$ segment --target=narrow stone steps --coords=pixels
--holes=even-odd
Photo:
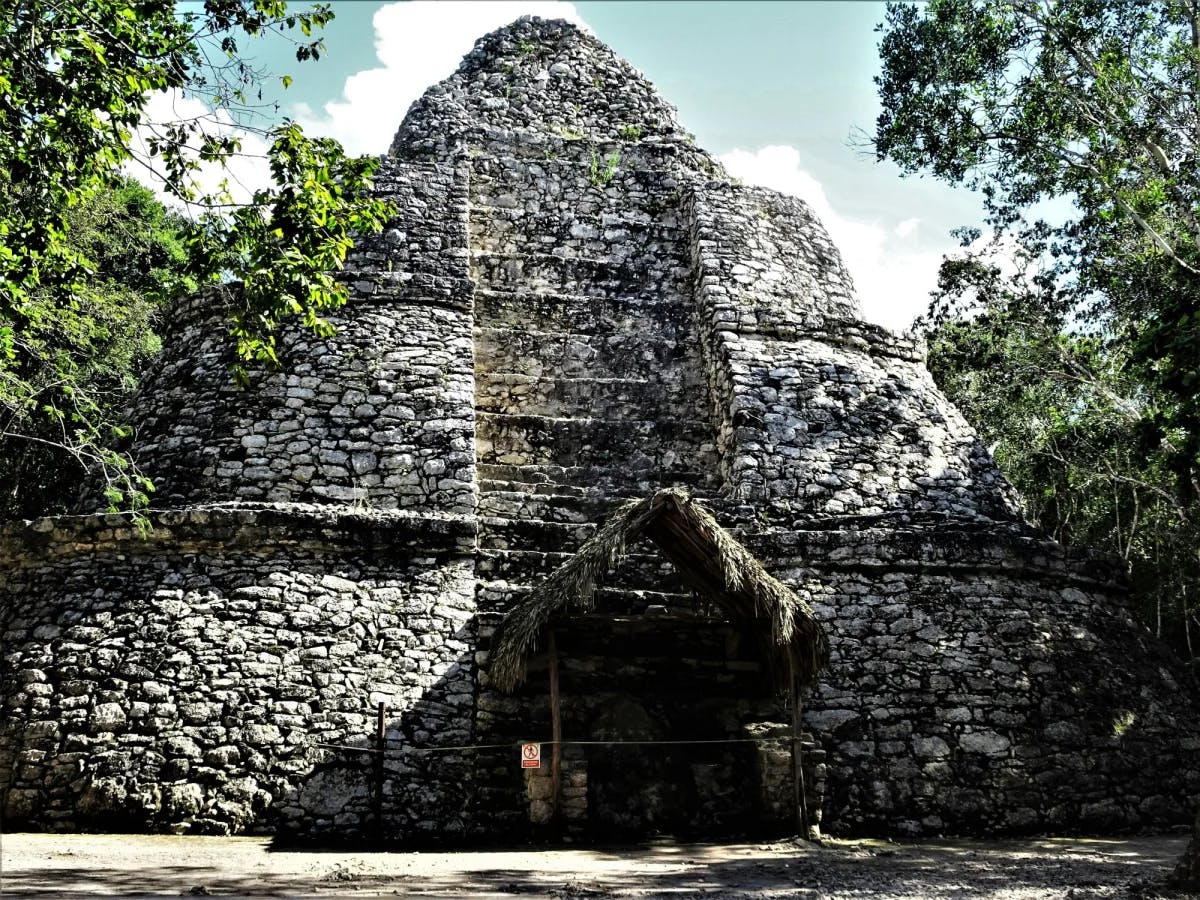
[[[520,291],[531,294],[554,293],[571,293],[586,296],[610,296],[635,297],[647,292],[659,293],[665,290],[683,297],[690,277],[690,269],[684,260],[664,260],[648,255],[625,260],[558,256],[548,253],[514,254],[477,251],[472,251],[470,263],[471,274],[478,287],[483,289]]]
[[[597,532],[600,522],[578,523],[479,515],[479,549],[491,553],[494,571],[505,573],[505,577],[517,583],[547,574],[563,562]],[[651,541],[642,541],[638,546],[636,559],[628,564],[630,573],[638,572],[640,567],[645,567],[644,571],[624,578],[630,587],[645,588],[652,586],[638,581],[660,581],[665,577],[672,577],[673,590],[680,590],[683,585],[673,582],[669,560],[657,554]]]
[[[554,418],[532,415],[513,415],[480,412],[475,416],[477,460],[522,466],[535,465],[586,465],[612,467],[617,472],[653,473],[662,479],[681,472],[715,470],[718,462],[715,431],[709,422],[683,419],[647,420],[620,420],[585,418]]]
[[[624,157],[641,167],[675,171],[683,163],[703,171],[711,168],[715,174],[719,169],[710,158],[708,166],[695,166],[695,159],[708,156],[681,132],[677,136],[659,135],[635,138],[622,137],[620,131],[623,123],[614,117],[608,132],[577,133],[568,129],[555,133],[539,130],[517,129],[501,129],[484,125],[473,127],[467,135],[468,141],[485,152],[476,158],[511,158],[522,162],[543,161],[549,157],[590,162],[590,147],[605,154],[619,148]]]
[[[702,385],[703,369],[700,358],[700,348],[688,340],[689,335],[681,329],[673,333],[665,328],[657,334],[651,331],[592,335],[564,332],[544,332],[485,326],[475,328],[475,372],[507,373],[534,376],[638,379],[658,382],[670,391],[672,385]]]
[[[591,465],[563,466],[552,463],[537,463],[504,466],[516,475],[516,479],[535,479],[548,470],[556,471],[556,482],[546,484],[556,494],[572,486],[591,489],[608,493],[618,492],[642,497],[667,487],[685,487],[700,486],[714,490],[719,483],[719,476],[713,472],[686,469],[668,472],[643,464],[641,460],[635,460],[629,465]],[[494,468],[499,465],[485,458],[479,465]]]
[[[602,520],[623,501],[600,495],[582,495],[527,492],[519,490],[496,491],[490,490],[481,492],[477,509],[477,515],[515,519],[534,519],[571,524],[594,523]]]
[[[673,218],[666,223],[641,221],[640,217],[621,216],[614,212],[597,212],[584,216],[573,211],[551,210],[530,211],[524,208],[492,207],[483,202],[473,206],[469,229],[471,245],[476,251],[505,253],[537,251],[552,252],[558,255],[624,259],[629,257],[633,250],[679,260],[689,259],[688,236]]]
[[[534,292],[522,290],[499,290],[475,287],[475,321],[479,327],[498,327],[554,333],[578,332],[595,335],[660,329],[665,325],[675,330],[685,330],[690,334],[694,329],[694,315],[691,305],[674,296],[665,296],[660,292],[646,291],[623,295],[589,296],[574,293]]]
[[[594,487],[581,487],[565,484],[559,484],[549,481],[517,481],[488,478],[479,478],[480,493],[511,493],[534,494],[573,498],[602,500],[611,496]]]
[[[548,480],[515,480],[492,477],[481,477],[479,481],[480,497],[490,494],[548,497],[564,504],[570,502],[591,504],[595,509],[602,511],[605,504],[614,509],[622,503],[631,500],[644,498],[647,494],[640,492],[619,492],[606,490],[593,486],[581,486],[552,482],[543,472],[531,472],[530,477]],[[705,485],[688,485],[686,489],[691,497],[708,506],[715,505],[733,512],[752,510],[751,507],[730,505],[713,486]],[[509,470],[511,475],[514,467],[498,466],[486,466],[489,476],[497,474],[497,470]]]
[[[517,413],[555,417],[588,416],[610,419],[642,419],[674,416],[681,409],[695,408],[697,398],[707,398],[707,386],[697,378],[668,383],[646,379],[577,377],[573,378],[542,377],[515,373],[484,371],[476,374],[475,391],[477,411],[491,413]],[[709,407],[706,401],[692,413],[699,416]]]
[[[503,550],[535,550],[539,552],[550,552],[573,553],[578,547],[595,533],[597,526],[593,523],[573,523],[555,522],[536,519],[515,519],[493,516],[478,516],[480,549]]]
[[[539,331],[585,330],[597,332],[629,330],[633,325],[643,329],[648,323],[678,322],[692,327],[692,307],[689,300],[649,290],[624,295],[600,296],[545,291],[537,293],[519,288],[500,289],[475,286],[475,322],[481,325],[500,324]]]
[[[525,222],[512,223],[506,220],[482,221],[473,218],[470,244],[474,254],[523,255],[530,253],[547,253],[560,258],[601,259],[624,265],[644,266],[648,253],[658,262],[671,260],[690,269],[690,263],[684,243],[676,238],[661,238],[641,228],[636,231],[612,229],[599,230],[591,226],[577,224],[561,224],[553,231],[547,232],[540,229],[556,226]]]
[[[492,438],[505,431],[529,435],[536,430],[545,431],[550,439],[560,440],[569,435],[607,440],[614,436],[630,436],[671,440],[692,439],[702,440],[714,436],[715,430],[709,421],[700,419],[686,419],[677,417],[669,419],[613,419],[585,416],[557,417],[526,413],[477,412],[475,417],[476,433],[487,432]]]
[[[560,494],[573,490],[602,492],[606,495],[643,496],[661,488],[675,486],[682,487],[697,494],[714,493],[720,489],[720,479],[717,470],[671,472],[669,478],[658,477],[653,473],[623,471],[615,474],[609,467],[589,466],[567,466],[552,464],[516,465],[480,460],[477,465],[477,476],[481,483],[495,483],[543,485],[552,493]]]
[[[666,209],[655,215],[637,209],[592,211],[585,215],[574,208],[567,210],[538,207],[532,210],[527,206],[497,206],[490,202],[493,198],[479,195],[472,204],[469,227],[471,235],[487,235],[489,227],[499,232],[518,231],[524,235],[537,235],[556,242],[565,236],[579,240],[601,240],[607,243],[633,240],[677,247],[681,253],[688,253],[690,245],[690,231],[677,213]]]
[[[661,197],[678,195],[682,188],[683,178],[678,170],[629,145],[580,145],[575,142],[565,142],[557,148],[547,148],[540,157],[513,154],[511,147],[494,156],[482,155],[472,159],[469,190],[473,202],[476,197],[510,189],[521,189],[523,197],[560,196],[565,188],[577,192],[577,196],[606,193],[617,187],[621,194],[644,195],[648,203],[661,203]]]

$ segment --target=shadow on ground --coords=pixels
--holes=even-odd
[[[317,896],[334,895],[424,897],[689,898],[828,897],[910,897],[1081,898],[1126,896],[1126,886],[1165,875],[1186,841],[1181,836],[1116,840],[1030,840],[1006,842],[954,842],[898,845],[863,841],[834,843],[822,846],[788,844],[736,845],[661,844],[649,847],[454,853],[267,853],[267,842],[254,839],[176,839],[173,861],[166,862],[161,851],[118,859],[111,850],[100,857],[88,851],[61,850],[37,860],[6,852],[2,894],[60,896],[76,894]],[[129,836],[121,842],[144,842],[147,838]],[[60,848],[73,839],[57,835]]]

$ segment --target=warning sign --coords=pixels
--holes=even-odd
[[[540,768],[541,764],[541,759],[540,744],[534,743],[529,743],[521,745],[521,760],[522,768]]]

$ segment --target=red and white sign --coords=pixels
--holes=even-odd
[[[534,743],[529,743],[521,745],[521,762],[522,768],[541,768],[541,753],[540,744]]]

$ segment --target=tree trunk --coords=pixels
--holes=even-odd
[[[1171,880],[1174,886],[1186,889],[1200,889],[1200,811],[1198,811],[1192,839],[1174,871]]]

